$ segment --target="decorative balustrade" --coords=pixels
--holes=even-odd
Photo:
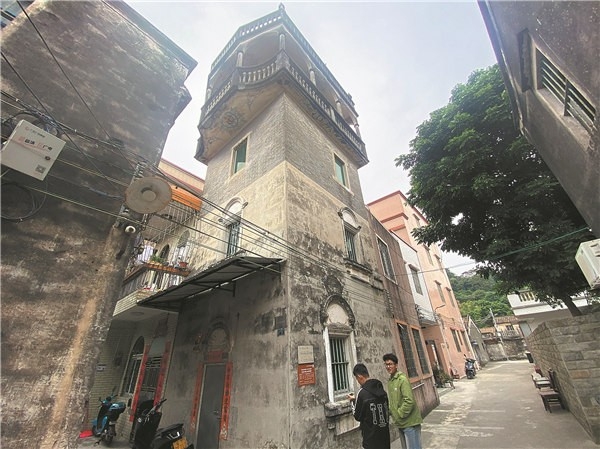
[[[224,98],[229,91],[235,86],[241,88],[249,87],[263,82],[273,77],[282,70],[286,70],[296,82],[299,87],[312,99],[325,115],[331,119],[341,133],[355,146],[362,158],[366,159],[365,149],[361,139],[329,102],[295,63],[289,59],[285,52],[281,51],[279,54],[264,64],[257,66],[245,68],[236,68],[231,77],[203,108],[202,118],[206,117]],[[280,58],[286,61],[286,64],[278,65]]]
[[[343,95],[348,103],[354,105],[351,96],[347,94],[309,43],[285,12],[284,8],[281,8],[277,11],[241,27],[237,31],[212,63],[211,68],[211,75],[214,70],[223,60],[227,58],[236,46],[243,38],[247,38],[264,31],[267,27],[271,28],[282,22],[283,22],[288,30],[319,69],[335,87],[338,92]]]
[[[232,82],[230,78],[227,82],[216,95],[213,96],[211,100],[207,105],[205,108],[204,115],[207,115],[221,100],[231,88],[232,86]]]
[[[259,66],[246,68],[242,68],[240,75],[240,81],[242,85],[251,85],[259,83],[273,76],[277,71],[277,56],[266,63]]]
[[[263,31],[267,27],[281,21],[283,16],[279,10],[266,16],[258,19],[244,26],[240,27],[211,65],[211,72],[222,60],[226,58],[242,37],[248,37]]]
[[[296,80],[303,89],[321,108],[325,114],[332,118],[333,118],[332,111],[333,110],[329,105],[328,101],[318,91],[314,86],[312,82],[304,76],[298,66],[297,66],[290,60],[290,73]]]
[[[287,15],[284,12],[283,17],[283,21],[290,32],[300,44],[305,51],[315,63],[315,64],[319,69],[336,88],[340,94],[344,95],[349,104],[353,105],[353,102],[351,98],[336,80],[329,70],[324,62],[320,58],[314,49],[310,45],[299,30]]]

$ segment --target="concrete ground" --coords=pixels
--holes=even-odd
[[[591,439],[571,413],[558,407],[552,407],[552,413],[546,412],[541,399],[531,380],[533,365],[525,361],[492,362],[478,372],[475,379],[469,380],[465,378],[455,382],[455,388],[442,395],[440,399],[441,404],[426,417],[422,429],[422,441],[424,449],[568,449],[600,448]],[[392,445],[392,449],[401,449],[400,440],[395,440]]]
[[[422,430],[423,449],[600,449],[599,445],[594,444],[585,431],[569,411],[554,406],[551,413],[545,411],[537,390],[530,379],[534,366],[526,361],[492,362],[477,373],[476,379],[455,381],[455,390],[441,390],[440,406],[431,412],[425,419]],[[95,438],[91,437],[79,440],[78,448],[107,447],[103,444],[94,447]],[[114,449],[131,448],[124,439],[116,439],[110,447]],[[401,449],[400,440],[392,442],[392,449]]]

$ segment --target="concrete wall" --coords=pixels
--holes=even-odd
[[[267,270],[236,281],[234,291],[217,290],[186,301],[180,316],[166,391],[164,422],[183,421],[190,441],[199,446],[198,435],[202,433],[202,402],[211,386],[203,377],[211,365],[225,364],[231,367],[231,384],[227,420],[221,430],[220,448],[345,448],[359,445],[360,434],[345,396],[332,397],[328,374],[325,326],[339,317],[327,314],[333,300],[350,318],[349,363],[365,362],[373,377],[385,380],[386,376],[381,357],[385,352],[396,351],[391,315],[382,284],[373,271],[378,257],[369,228],[368,213],[363,203],[356,168],[346,159],[350,189],[343,188],[334,178],[333,154],[345,155],[291,98],[284,94],[278,97],[246,127],[233,135],[222,151],[209,160],[204,198],[225,208],[234,197],[244,202],[241,218],[266,229],[266,234],[242,223],[242,247],[249,256],[283,257],[282,274]],[[358,265],[346,263],[343,224],[338,212],[348,206],[355,215],[360,231],[357,236]],[[206,265],[223,258],[224,229],[203,222],[201,242],[217,250],[204,250],[198,259]],[[299,386],[298,371],[298,347],[311,347],[314,355],[315,383]],[[248,141],[246,166],[240,171],[231,175],[231,149],[246,136]],[[215,329],[225,336],[217,351],[212,346]],[[203,213],[207,218],[219,212],[205,202]],[[350,375],[351,391],[359,387]]]
[[[29,220],[2,221],[2,447],[73,447],[87,410],[88,392],[94,378],[101,344],[105,337],[133,241],[120,229],[113,228],[125,188],[131,181],[136,161],[141,158],[153,163],[157,162],[171,124],[190,98],[182,83],[196,63],[121,2],[34,2],[26,11],[68,76],[68,81],[24,13],[2,30],[2,52],[10,63],[2,66],[3,119],[18,112],[22,104],[4,103],[5,92],[46,113],[67,127],[67,145],[43,183],[12,171],[3,177],[3,182],[17,183],[2,189],[2,215],[14,215],[32,208],[24,186],[42,206]],[[118,138],[124,149],[106,142]],[[96,140],[78,136],[74,129]],[[46,196],[32,189],[50,192]]]
[[[595,443],[600,444],[600,313],[595,313],[582,316],[545,322],[538,326],[527,339],[528,347],[533,355],[535,362],[541,369],[545,376],[550,368],[555,371],[561,395],[565,401],[568,408],[588,433]]]
[[[598,23],[600,16],[600,8],[596,2],[562,1],[539,1],[507,2],[486,0],[479,3],[512,99],[519,126],[526,137],[536,148],[559,181],[585,220],[596,235],[600,235],[600,216],[597,212],[600,207],[598,192],[600,188],[600,135],[597,112],[600,105],[600,73],[597,69],[597,62],[600,58],[600,30]],[[591,132],[584,129],[574,118],[565,116],[560,102],[540,86],[538,53],[544,54],[584,96],[596,110],[596,120]]]

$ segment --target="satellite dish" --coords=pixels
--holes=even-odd
[[[165,208],[171,200],[172,194],[170,185],[163,179],[155,177],[145,177],[136,180],[125,190],[125,202],[128,207],[134,211],[140,213],[154,213]]]

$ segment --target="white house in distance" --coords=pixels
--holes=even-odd
[[[546,321],[570,317],[571,315],[568,309],[562,303],[552,306],[545,302],[541,302],[537,300],[534,293],[530,291],[521,291],[507,295],[512,310],[514,314],[519,320],[519,324],[525,338],[540,324]],[[586,296],[582,296],[575,298],[573,302],[580,310],[584,311],[590,305]]]

